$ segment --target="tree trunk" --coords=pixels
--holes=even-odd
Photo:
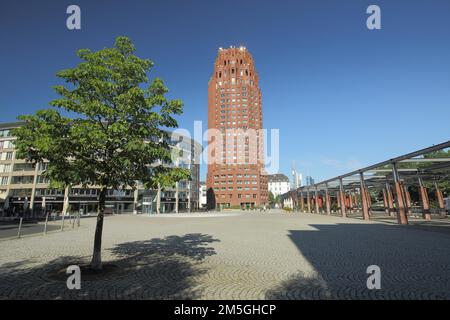
[[[105,206],[107,189],[106,187],[101,187],[98,203],[98,210],[96,227],[94,241],[94,245],[93,254],[90,266],[93,270],[102,270],[101,249],[102,239],[103,223]]]
[[[156,213],[159,214],[160,214],[161,198],[161,188],[159,183],[158,182],[157,193],[156,205],[157,207]]]

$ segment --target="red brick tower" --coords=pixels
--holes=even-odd
[[[219,49],[212,76],[209,81],[208,88],[208,169],[207,177],[208,201],[208,207],[224,207],[239,206],[248,208],[268,204],[268,181],[264,169],[264,142],[262,114],[261,93],[259,86],[259,78],[254,66],[254,62],[252,57],[245,47],[231,47],[227,49]]]

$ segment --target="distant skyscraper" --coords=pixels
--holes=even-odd
[[[215,62],[214,71],[208,85],[208,162],[207,187],[209,192],[208,207],[227,207],[232,206],[251,207],[268,203],[268,183],[264,168],[264,139],[262,130],[263,124],[261,93],[259,86],[259,78],[254,66],[254,62],[252,57],[245,47],[231,47],[227,49],[219,49]]]
[[[294,190],[302,186],[302,174],[297,171],[295,164],[295,162],[293,162],[292,165],[292,171],[291,169],[292,176],[291,189]]]
[[[310,176],[306,176],[305,181],[306,179],[306,184],[307,186],[314,185],[315,183],[314,179]]]

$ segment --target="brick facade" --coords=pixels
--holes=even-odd
[[[242,47],[236,48],[232,47],[228,49],[220,48],[214,66],[214,71],[208,85],[208,163],[207,186],[210,194],[208,207],[227,207],[231,206],[252,207],[268,203],[268,181],[264,169],[264,142],[261,91],[259,87],[259,78],[254,66],[253,58],[246,48]]]

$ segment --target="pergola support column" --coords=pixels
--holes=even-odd
[[[355,190],[354,197],[354,201],[355,209],[356,213],[359,213],[360,211],[360,203],[362,207],[362,204],[360,200],[361,196],[360,188],[359,190]]]
[[[324,207],[324,198],[322,194],[321,194],[319,190],[319,195],[318,199],[319,203],[319,211],[321,214],[325,211],[323,209]]]
[[[304,214],[304,202],[303,191],[300,191],[300,200],[301,210]]]
[[[387,185],[387,196],[389,211],[389,216],[393,217],[394,215],[395,208],[394,207],[394,203],[392,189],[388,182]]]
[[[367,190],[365,190],[366,192],[366,196],[368,208],[369,214],[369,216],[371,211],[372,205],[372,201],[370,193],[368,187],[364,188]]]
[[[336,213],[341,211],[340,196],[340,192],[338,191],[336,191],[336,198],[337,208]]]
[[[294,208],[295,210],[293,211],[298,211],[298,199],[297,192],[295,191],[293,191],[292,196],[294,204]]]
[[[349,192],[349,209],[350,213],[353,213],[353,194],[351,190]]]
[[[411,196],[406,185],[403,185],[403,188],[405,196],[407,209],[410,214],[412,214],[412,205]]]
[[[309,189],[307,189],[307,205],[308,213],[311,213],[311,200],[310,196]]]
[[[315,190],[315,213],[319,214],[320,212],[319,203],[318,190],[316,185]]]
[[[430,208],[429,204],[429,200],[427,188],[423,185],[423,182],[421,178],[419,176],[419,183],[420,193],[422,205],[422,211],[423,209],[422,215],[423,219],[428,220],[428,221],[431,220]]]
[[[346,204],[344,190],[343,185],[342,178],[339,179],[340,185],[340,199],[341,211],[342,217],[346,217],[347,216],[346,211],[346,207],[345,209]]]
[[[389,209],[387,197],[387,193],[386,188],[384,188],[382,189],[383,195],[383,200],[385,211],[386,214],[389,215]]]
[[[331,202],[330,195],[328,189],[328,184],[326,184],[325,187],[325,195],[326,207],[326,211],[327,215],[331,215]]]
[[[368,192],[366,192],[366,187],[365,185],[363,172],[361,172],[360,175],[360,190],[363,215],[364,220],[370,220],[369,207],[367,196]]]
[[[437,200],[438,200],[440,217],[446,217],[446,213],[444,200],[442,192],[439,187],[438,183],[436,181],[435,183],[436,194]]]
[[[408,220],[405,209],[405,204],[402,189],[401,183],[399,179],[396,163],[393,163],[393,173],[395,185],[396,193],[397,215],[397,219],[398,223],[404,225],[408,224]]]

